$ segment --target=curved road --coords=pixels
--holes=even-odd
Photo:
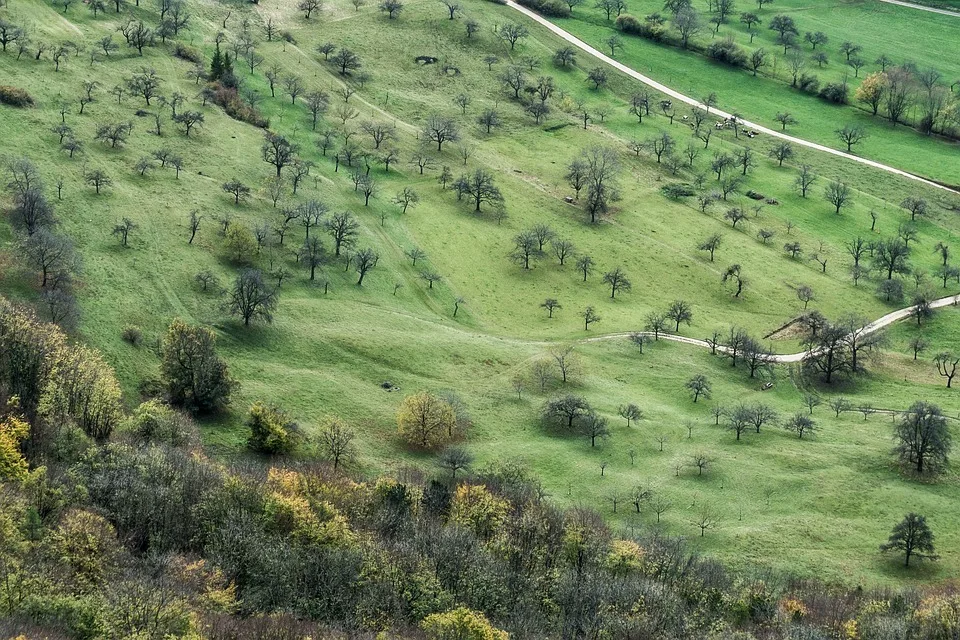
[[[960,12],[936,8],[898,0],[879,0],[882,2],[890,4],[925,11],[945,15],[956,17],[960,17]]]
[[[870,334],[910,316],[915,308],[913,305],[887,314],[864,326],[864,334]],[[712,348],[708,341],[660,332],[659,339],[673,341],[698,346],[704,348]],[[638,332],[623,332],[603,335],[584,339],[579,342],[591,342],[628,337],[638,334],[653,337],[653,332],[645,331]],[[808,352],[801,352],[790,354],[776,354],[771,357],[771,362],[778,363],[794,363],[802,361]],[[933,309],[960,304],[960,293],[932,301],[929,306]],[[717,346],[717,351],[726,352],[726,347]]]
[[[697,100],[676,91],[646,76],[606,55],[540,15],[518,4],[512,0],[506,0],[506,5],[530,18],[571,44],[629,76],[674,99],[696,107],[703,108],[721,118],[731,118],[732,114],[714,108],[710,109]],[[960,192],[938,183],[897,168],[786,134],[746,120],[740,120],[741,125],[779,139],[785,140],[797,145],[817,150],[850,160],[956,194]]]

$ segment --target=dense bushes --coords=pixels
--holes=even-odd
[[[616,28],[625,33],[633,35],[641,35],[641,32],[643,24],[635,16],[628,14],[622,14],[616,18],[615,23]]]
[[[570,17],[571,13],[569,5],[561,0],[518,0],[518,3],[548,17],[562,17],[560,18]]]
[[[0,85],[0,104],[5,104],[16,107],[30,107],[34,105],[34,100],[27,91],[16,87],[5,85]]]
[[[55,325],[42,323],[30,313],[0,298],[0,399],[7,400],[16,397],[18,411],[33,423],[28,447],[45,447],[53,444],[45,439],[48,430],[59,430],[65,424],[77,425],[89,437],[102,440],[108,438],[122,418],[119,387],[112,370],[97,352],[84,347],[69,344],[63,332]]]
[[[664,40],[666,33],[666,28],[663,21],[657,14],[653,14],[642,21],[634,16],[627,14],[622,14],[616,18],[615,24],[616,28],[627,34],[646,38],[658,42]]]
[[[461,640],[508,640],[508,634],[492,626],[484,615],[470,610],[464,607],[459,607],[451,611],[440,614],[433,614],[425,618],[421,625],[429,640],[450,640],[454,638]]]
[[[745,65],[747,58],[746,52],[730,38],[711,43],[706,50],[707,56],[719,62],[722,62],[737,67],[741,67]]]
[[[225,111],[231,118],[265,129],[269,127],[269,120],[257,109],[248,105],[241,100],[236,89],[217,83],[213,95],[213,101]]]
[[[661,187],[661,193],[667,198],[676,200],[685,197],[690,197],[696,195],[697,193],[693,186],[685,183],[672,183]]]
[[[155,444],[162,444],[178,447],[183,447],[196,441],[195,427],[188,416],[176,411],[156,400],[149,400],[139,406],[125,423],[125,430],[142,443]]]
[[[28,465],[20,450],[21,444],[29,434],[29,425],[17,415],[8,415],[0,421],[0,482],[8,480],[20,480],[26,477],[28,470]]]
[[[846,104],[848,100],[848,86],[844,83],[829,83],[822,88],[818,95],[823,99],[836,104]]]
[[[189,325],[177,318],[171,324],[161,344],[161,371],[170,401],[174,404],[192,412],[207,413],[219,411],[229,405],[232,393],[238,385],[230,375],[226,364],[215,352],[215,333],[203,327]]]
[[[819,87],[819,80],[816,75],[804,74],[799,75],[797,82],[797,87],[802,91],[813,94],[818,93]]]
[[[299,426],[279,407],[268,405],[261,402],[255,402],[249,409],[247,423],[251,433],[248,442],[251,449],[260,453],[271,454],[288,454],[295,450],[300,438]]]
[[[142,331],[138,326],[128,325],[123,328],[121,332],[121,336],[124,341],[138,348],[142,343],[143,336],[142,335]]]
[[[174,45],[174,55],[179,58],[198,64],[202,63],[204,60],[202,53],[196,49],[179,42]]]

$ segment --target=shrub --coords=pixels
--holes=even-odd
[[[445,613],[435,613],[428,616],[421,622],[421,626],[429,640],[446,640],[452,638],[457,638],[461,640],[507,640],[508,634],[491,625],[487,618],[481,613],[473,611],[464,607],[459,607]]]
[[[213,412],[228,406],[231,394],[238,385],[230,376],[227,365],[215,352],[215,334],[205,327],[193,326],[175,318],[161,344],[161,373],[172,403],[194,412]]]
[[[836,104],[846,104],[848,100],[848,88],[846,84],[842,83],[829,83],[817,94],[823,99]]]
[[[58,384],[58,391],[44,401],[43,410],[50,416],[72,416],[75,423],[86,435],[99,441],[106,440],[122,419],[121,391],[113,371],[98,352],[79,345],[63,356],[59,365],[61,378]]]
[[[755,624],[762,624],[772,619],[777,612],[777,603],[772,590],[764,581],[758,580],[750,583],[741,583],[735,586],[727,596],[729,600],[727,608],[733,618],[739,625],[749,621]]]
[[[251,433],[248,443],[251,449],[258,452],[272,455],[277,454],[288,454],[295,450],[300,438],[298,425],[289,418],[285,411],[274,405],[267,405],[258,401],[251,406],[248,413],[247,423]]]
[[[485,485],[477,485],[463,484],[456,488],[451,509],[451,520],[461,526],[470,530],[481,539],[488,539],[500,530],[507,517],[509,510],[509,502],[495,495]]]
[[[813,94],[817,93],[819,88],[819,80],[817,76],[803,73],[799,77],[797,83],[799,89],[805,92]]]
[[[569,7],[570,6],[560,0],[518,0],[519,4],[527,7],[543,15],[551,17],[559,17],[563,18],[568,17],[572,14]]]
[[[163,382],[158,378],[145,378],[138,383],[137,390],[141,398],[159,398],[165,395],[166,389]],[[157,353],[159,353],[159,339],[158,341]]]
[[[641,37],[658,42],[663,41],[666,31],[664,25],[658,14],[653,14],[642,21],[634,16],[626,14],[622,14],[615,21],[616,28],[624,33]]]
[[[613,540],[610,545],[610,550],[604,560],[605,567],[614,574],[623,575],[642,570],[646,551],[634,541],[630,540]]]
[[[960,632],[960,595],[952,594],[933,594],[924,598],[917,607],[912,616],[911,626],[918,636],[931,639],[948,638],[955,638]]]
[[[126,429],[142,442],[153,444],[165,444],[176,447],[181,447],[191,442],[195,435],[192,422],[189,417],[156,400],[149,400],[139,405],[134,411],[126,423]]]
[[[666,197],[670,199],[678,199],[691,196],[696,195],[695,189],[690,185],[683,183],[673,183],[661,187],[661,193]]]
[[[26,478],[29,469],[28,464],[20,449],[21,443],[28,437],[30,430],[29,423],[15,416],[8,416],[0,422],[0,482],[12,479],[19,480]]]
[[[0,104],[5,104],[16,107],[30,107],[34,105],[34,100],[27,91],[16,87],[4,85],[0,85]]]
[[[204,60],[202,53],[196,49],[187,45],[180,43],[176,43],[173,52],[176,57],[195,63],[202,63]]]
[[[231,224],[227,231],[225,241],[225,247],[230,257],[235,263],[243,265],[250,264],[257,251],[257,242],[253,233],[247,226],[240,224]]]
[[[297,42],[291,31],[286,30],[280,31],[280,37],[285,41],[291,44],[296,44]]]
[[[456,425],[457,414],[448,402],[428,392],[421,392],[405,398],[397,412],[398,432],[401,437],[413,446],[427,450],[436,448],[445,444]]]
[[[136,326],[130,325],[123,328],[122,333],[122,339],[132,345],[138,347],[142,344],[142,332],[140,328]]]
[[[220,106],[232,118],[264,129],[269,127],[269,120],[257,109],[249,106],[240,99],[236,89],[218,83],[215,87],[213,98],[214,103]]]
[[[706,50],[706,54],[711,58],[717,61],[738,67],[743,66],[746,62],[747,57],[745,51],[729,38],[720,41],[711,43]]]
[[[634,16],[627,14],[622,14],[616,18],[615,25],[617,29],[625,33],[633,35],[641,35],[643,24],[639,19]]]
[[[568,17],[571,15],[570,6],[560,0],[546,0],[543,4],[541,11],[545,15],[553,17]]]

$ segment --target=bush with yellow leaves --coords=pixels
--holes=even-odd
[[[274,530],[285,535],[289,535],[303,543],[326,545],[342,545],[352,543],[355,538],[346,517],[327,501],[315,498],[306,492],[307,485],[302,475],[294,471],[272,468],[268,471],[268,485],[273,491],[267,495],[264,505],[265,512],[271,523]]]
[[[508,640],[508,634],[492,625],[486,617],[481,613],[473,611],[465,607],[459,607],[450,611],[428,615],[420,624],[429,640]]]
[[[248,413],[247,424],[251,433],[248,443],[250,447],[257,452],[274,455],[292,453],[297,447],[301,438],[298,425],[279,407],[258,401],[251,406]]]
[[[926,640],[953,640],[960,637],[960,594],[936,594],[924,598],[914,612],[910,627],[918,638],[922,637]]]
[[[88,348],[69,344],[63,332],[55,325],[41,322],[31,313],[0,298],[0,386],[8,396],[17,397],[21,413],[36,427],[35,417],[41,416],[44,423],[52,425],[75,424],[91,437],[102,441],[109,437],[122,418],[121,392],[113,371],[98,352]]]
[[[608,570],[618,575],[626,575],[630,573],[640,571],[643,567],[643,563],[646,552],[640,545],[633,541],[619,539],[611,541],[610,550],[605,559],[605,565]]]
[[[435,449],[447,443],[456,425],[456,414],[452,406],[446,401],[426,391],[422,391],[405,398],[397,411],[398,432],[401,437],[410,444],[420,449],[429,450]]]
[[[460,525],[470,529],[481,539],[488,539],[499,529],[506,520],[509,509],[509,502],[494,495],[484,485],[475,485],[463,484],[458,487],[454,495],[451,512],[451,518]]]
[[[799,599],[791,597],[787,597],[780,601],[780,610],[783,617],[788,620],[795,622],[800,620],[809,613],[805,604]]]
[[[8,416],[0,421],[0,480],[21,480],[27,477],[28,465],[21,452],[20,445],[29,434],[29,426],[27,422],[16,416]]]

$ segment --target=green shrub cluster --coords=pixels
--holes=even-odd
[[[706,55],[712,59],[736,67],[741,67],[745,65],[747,60],[747,56],[743,49],[730,38],[711,43],[706,49]]]
[[[696,195],[697,193],[696,189],[691,185],[684,183],[673,183],[661,187],[661,192],[665,197],[676,200],[685,197],[690,197]]]
[[[558,17],[562,18],[569,17],[571,13],[569,6],[561,0],[518,0],[519,4],[531,9],[543,15],[550,17]]]
[[[641,37],[652,40],[659,43],[665,39],[667,32],[664,22],[655,14],[642,21],[636,17],[628,14],[623,14],[618,16],[615,22],[616,28],[627,34]]]
[[[823,99],[836,104],[846,104],[848,101],[848,86],[844,83],[828,83],[819,91],[818,95]]]

